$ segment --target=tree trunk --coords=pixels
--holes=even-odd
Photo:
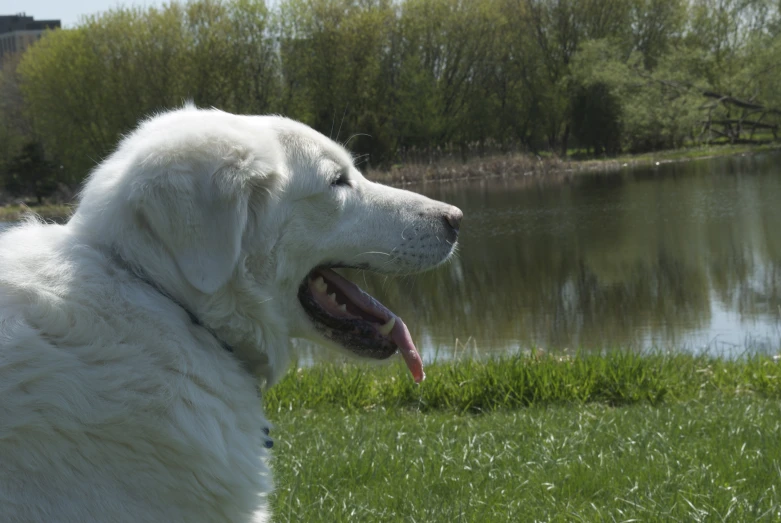
[[[567,157],[568,149],[568,140],[570,132],[570,126],[569,121],[565,126],[564,132],[562,137],[561,148],[561,156],[565,158]]]

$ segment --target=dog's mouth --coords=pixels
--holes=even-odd
[[[298,297],[300,302],[317,329],[327,338],[339,344],[359,356],[377,359],[385,359],[400,351],[415,381],[419,383],[425,378],[422,361],[405,324],[399,317],[362,289],[330,268],[318,267],[310,272],[299,287]]]

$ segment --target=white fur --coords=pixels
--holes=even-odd
[[[344,148],[300,123],[279,117],[239,116],[190,106],[145,120],[90,177],[74,215],[66,225],[44,224],[32,219],[0,235],[0,522],[237,522],[265,520],[265,496],[272,488],[262,430],[268,426],[256,391],[260,381],[271,386],[287,369],[291,336],[328,343],[318,335],[297,300],[298,287],[311,269],[323,263],[359,264],[384,272],[415,272],[443,262],[452,251],[443,217],[459,210],[412,193],[372,183],[361,177]],[[340,171],[348,175],[352,187],[330,185]],[[194,313],[209,330],[193,323],[183,307]]]

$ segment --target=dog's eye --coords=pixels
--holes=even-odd
[[[339,186],[343,186],[350,187],[351,185],[346,172],[342,172],[336,177],[335,177],[331,183],[331,187]]]

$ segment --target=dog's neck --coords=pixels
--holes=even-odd
[[[230,353],[234,353],[234,348],[222,338],[215,333],[209,326],[205,325],[195,313],[189,308],[183,304],[149,277],[140,267],[137,267],[123,259],[119,253],[115,251],[112,254],[112,258],[120,265],[137,279],[150,287],[159,294],[183,310],[188,316],[191,322],[195,325],[206,330],[215,340],[217,340],[224,350]]]
[[[185,311],[192,323],[204,329],[252,375],[268,386],[273,385],[282,376],[289,365],[289,335],[276,302],[264,295],[259,285],[241,263],[232,282],[216,294],[207,296],[195,291],[169,273],[165,281],[172,281],[173,285],[162,286],[156,276],[169,270],[170,262],[153,257],[142,262],[134,259],[134,249],[121,246],[113,246],[108,249],[112,260],[141,283],[148,286],[170,302]]]
[[[159,294],[180,308],[186,313],[193,324],[207,331],[222,347],[227,352],[234,354],[234,348],[208,326],[204,324],[194,312],[180,302],[148,276],[143,270],[124,260],[118,252],[114,251],[111,256],[117,263],[139,281],[147,285]],[[273,440],[270,436],[270,431],[269,427],[263,427],[264,439],[264,446],[269,449],[273,447]],[[258,394],[260,398],[260,389],[258,389]],[[250,373],[252,369],[247,368]]]

